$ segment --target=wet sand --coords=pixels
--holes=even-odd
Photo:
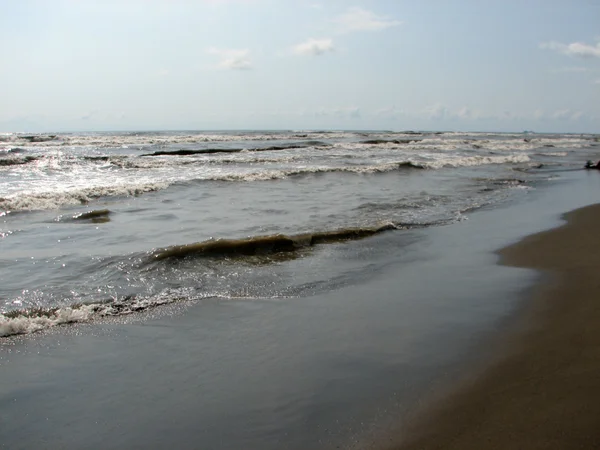
[[[470,380],[434,408],[404,435],[412,437],[397,449],[452,449],[600,449],[600,203],[573,211],[562,216],[568,223],[558,228],[532,235],[500,251],[501,264],[540,270],[539,284],[531,291],[532,300],[511,336],[501,344],[500,358],[487,367],[480,376]]]

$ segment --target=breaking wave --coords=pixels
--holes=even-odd
[[[191,244],[180,245],[154,250],[148,258],[148,262],[195,257],[207,257],[214,258],[256,256],[294,252],[312,247],[321,244],[335,243],[366,238],[392,230],[427,227],[437,223],[417,224],[409,224],[389,222],[378,226],[355,228],[345,228],[336,230],[290,235],[281,234],[249,237],[244,239],[227,239],[209,240]]]
[[[26,310],[18,310],[0,314],[0,337],[5,337],[22,334],[29,334],[61,325],[88,322],[102,318],[122,316],[141,312],[161,306],[177,302],[193,300],[198,297],[184,289],[178,290],[167,290],[157,295],[148,297],[134,296],[127,296],[120,299],[111,299],[101,302],[86,304],[79,304],[66,307],[45,309],[40,307]]]
[[[266,169],[262,167],[257,170],[211,170],[200,167],[200,171],[189,172],[183,179],[180,174],[170,173],[159,175],[156,182],[138,182],[130,184],[94,186],[76,189],[71,188],[63,191],[25,191],[0,197],[0,211],[16,211],[54,209],[64,206],[86,204],[93,200],[101,197],[134,196],[167,188],[175,182],[202,180],[238,182],[245,182],[275,180],[295,176],[330,173],[376,174],[402,170],[421,169],[440,169],[446,167],[458,167],[508,163],[513,164],[522,163],[530,161],[529,156],[522,154],[511,155],[452,157],[424,160],[407,160],[370,165],[316,166],[308,166],[285,169]],[[129,157],[118,156],[113,159],[124,167],[164,168],[165,166],[161,161],[154,165],[151,160],[146,167],[138,157],[133,162]],[[97,157],[104,162],[104,157]],[[129,167],[127,161],[133,164]]]
[[[513,155],[497,156],[478,156],[466,157],[446,158],[438,159],[440,160],[426,162],[421,165],[425,168],[436,169],[447,167],[464,167],[494,164],[515,164],[529,162],[531,158],[527,155],[523,154],[511,154]]]
[[[258,172],[223,174],[221,173],[207,176],[206,179],[218,181],[263,181],[281,179],[292,176],[325,173],[347,173],[364,174],[385,173],[399,170],[416,169],[440,169],[446,167],[461,167],[476,166],[490,164],[503,164],[508,163],[515,164],[529,162],[530,158],[526,155],[509,155],[507,156],[478,156],[468,157],[446,158],[430,161],[400,161],[367,166],[317,167],[308,167],[297,169],[265,170]]]
[[[71,205],[86,204],[95,199],[107,196],[133,196],[166,188],[168,183],[147,183],[147,184],[93,187],[56,192],[37,192],[25,193],[7,197],[0,197],[0,211],[17,211],[34,210],[55,209],[67,205]]]

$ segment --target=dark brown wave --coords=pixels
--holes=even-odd
[[[156,250],[151,255],[151,260],[156,261],[175,258],[182,258],[191,256],[202,257],[226,257],[264,255],[296,251],[309,248],[315,245],[361,239],[379,234],[388,231],[407,227],[390,223],[378,227],[360,228],[349,228],[337,230],[293,235],[286,235],[282,234],[252,237],[243,239],[228,239],[210,240],[197,243],[174,246]]]
[[[405,144],[410,144],[411,142],[415,142],[415,140],[413,139],[406,139],[400,140],[394,139],[390,140],[384,139],[374,139],[372,140],[368,140],[360,141],[361,144],[377,145],[386,144],[396,144],[400,145]]]
[[[0,158],[0,166],[4,166],[23,165],[37,160],[37,158],[33,156],[16,157],[10,156],[11,157],[4,158]]]
[[[44,142],[55,140],[56,140],[58,136],[56,135],[24,135],[22,136],[18,136],[19,139],[25,140],[29,142],[35,143]]]
[[[79,213],[69,217],[60,216],[54,220],[61,222],[78,222],[101,223],[105,223],[111,221],[109,216],[113,213],[107,209],[100,209],[98,210],[92,210],[87,212]]]
[[[253,148],[218,148],[196,149],[163,150],[140,155],[141,156],[186,156],[200,154],[229,153],[239,153],[245,151],[251,152],[274,151],[295,149],[299,149],[318,146],[328,146],[328,144],[318,141],[309,141],[302,144],[296,144],[276,146]]]

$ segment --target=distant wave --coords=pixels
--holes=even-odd
[[[560,157],[564,157],[568,155],[568,152],[540,152],[542,153],[537,153],[538,156],[547,156]]]
[[[439,150],[443,151],[464,150],[482,150],[507,152],[518,151],[528,151],[539,149],[557,147],[557,148],[574,149],[590,147],[590,140],[577,137],[564,139],[558,138],[512,139],[501,140],[489,139],[462,139],[452,136],[440,136],[434,137],[428,136],[421,139],[405,139],[401,140],[380,138],[355,142],[339,142],[334,144],[335,147],[345,147],[351,149],[359,149],[371,146],[393,148],[400,146],[401,150]]]
[[[374,145],[387,144],[398,144],[396,145],[409,144],[415,142],[417,142],[413,139],[407,139],[403,140],[393,139],[371,139],[373,140],[368,140],[360,141],[360,144]]]
[[[80,147],[113,148],[125,147],[140,148],[151,146],[209,143],[213,142],[272,141],[285,141],[291,139],[300,139],[304,137],[317,141],[324,139],[345,139],[357,136],[354,132],[339,132],[315,132],[302,135],[295,135],[288,132],[268,133],[263,132],[233,133],[199,133],[139,132],[110,134],[104,133],[48,135],[24,135],[16,133],[0,136],[0,142],[27,147],[50,147],[59,146]]]
[[[309,139],[316,142],[341,140],[346,141],[353,141],[359,138],[366,138],[361,145],[413,145],[414,140],[422,146],[439,146],[443,148],[470,145],[474,148],[514,150],[525,150],[552,145],[557,147],[570,148],[588,147],[595,144],[599,138],[593,135],[543,135],[516,133],[425,132],[403,131],[398,132],[388,131],[359,132],[341,131],[322,131],[291,132],[287,131],[275,132],[229,132],[225,133],[207,132],[135,132],[110,134],[106,133],[68,133],[56,135],[52,134],[31,134],[13,133],[0,135],[0,144],[23,147],[44,148],[76,147],[97,148],[128,148],[139,150],[153,146],[165,146],[198,144],[285,141],[303,139]],[[311,144],[308,140],[307,145],[320,145],[317,143]]]
[[[226,149],[222,148],[192,149],[187,149],[156,151],[152,153],[144,154],[139,156],[186,156],[202,154],[227,153],[253,152],[274,151],[298,149],[320,146],[329,146],[326,143],[318,141],[310,141],[302,144],[293,144],[276,146],[252,148],[230,148]]]
[[[8,157],[0,157],[0,166],[4,166],[23,165],[37,160],[39,158],[32,156],[12,156]]]
[[[17,154],[26,153],[27,151],[26,149],[18,147],[15,147],[11,148],[0,148],[0,156],[2,153],[9,154]]]

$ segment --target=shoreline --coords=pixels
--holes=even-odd
[[[594,203],[598,179],[583,172],[570,172],[564,181],[530,193],[524,201],[482,210],[460,224],[381,235],[344,245],[345,255],[370,256],[368,271],[351,272],[362,277],[339,287],[296,298],[208,299],[188,306],[178,305],[152,312],[142,320],[130,315],[108,322],[61,327],[0,346],[0,363],[4,382],[0,391],[0,425],[4,439],[0,448],[105,448],[107,441],[112,448],[148,447],[211,448],[281,449],[378,448],[397,443],[424,401],[452,386],[475,364],[498,353],[484,342],[497,342],[496,336],[505,335],[506,325],[523,316],[524,293],[535,281],[536,272],[498,265],[494,250],[532,233],[559,225],[558,216],[565,210]]]
[[[427,449],[510,449],[515,448],[542,449],[600,448],[600,403],[593,394],[600,391],[600,303],[598,295],[600,284],[597,271],[600,266],[600,203],[574,210],[561,216],[568,222],[557,228],[530,235],[520,241],[499,250],[500,265],[538,270],[538,282],[531,290],[530,300],[505,337],[500,337],[500,350],[480,373],[463,382],[454,392],[431,408],[428,413],[416,419],[406,432],[404,444],[391,447],[398,450]]]

